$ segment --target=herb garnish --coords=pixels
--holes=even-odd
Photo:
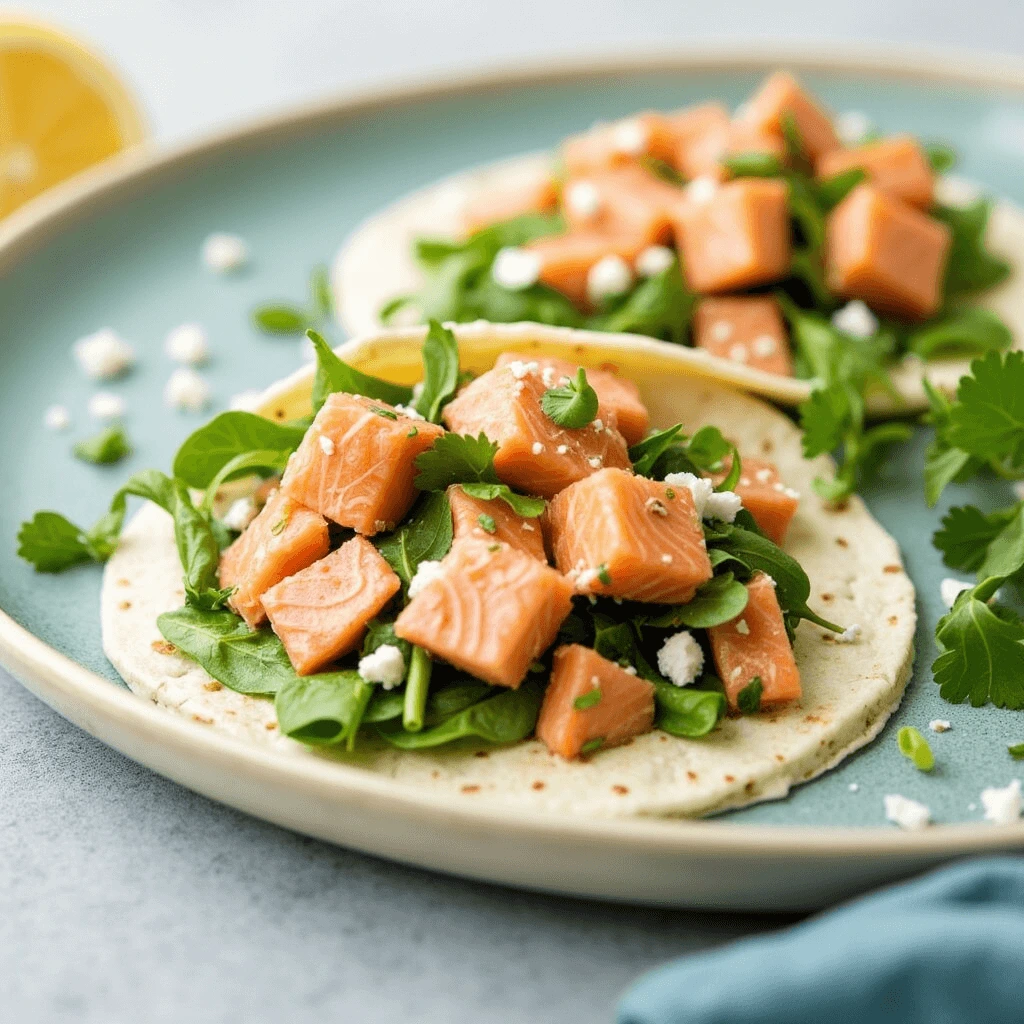
[[[899,730],[897,736],[897,742],[900,752],[913,763],[918,770],[929,773],[934,767],[935,763],[934,756],[928,743],[919,731],[913,727],[906,726]]]
[[[541,407],[544,413],[557,425],[564,428],[575,429],[583,428],[596,418],[599,408],[598,396],[587,380],[585,368],[580,367],[577,371],[575,379],[569,381],[564,385],[547,390],[541,397]]]
[[[83,461],[98,465],[109,465],[119,461],[131,453],[132,448],[122,425],[112,425],[96,435],[75,444],[73,450],[75,456]]]
[[[749,683],[740,690],[737,696],[737,708],[744,714],[754,714],[760,710],[763,691],[763,685],[760,676],[755,676]]]
[[[577,710],[583,711],[595,706],[602,700],[602,692],[599,686],[596,686],[585,693],[575,698],[573,702],[573,707]]]

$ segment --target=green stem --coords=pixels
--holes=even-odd
[[[409,732],[420,732],[423,727],[426,702],[432,670],[432,661],[427,651],[414,645],[412,651],[406,685],[403,718],[404,729]]]

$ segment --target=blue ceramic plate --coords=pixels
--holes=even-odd
[[[962,155],[961,173],[1024,205],[1024,72],[963,69],[956,61],[873,55],[810,61],[791,55],[737,55],[554,69],[425,87],[341,102],[248,128],[170,155],[137,154],[44,197],[0,227],[0,308],[3,312],[3,371],[0,375],[0,473],[7,495],[0,508],[0,607],[12,621],[0,622],[0,651],[6,664],[46,700],[97,735],[187,785],[291,827],[412,861],[487,878],[609,896],[737,905],[805,905],[955,852],[1022,844],[1024,827],[998,831],[986,825],[905,835],[884,822],[882,796],[894,790],[928,803],[939,823],[977,822],[979,790],[1022,774],[1006,754],[1006,744],[1024,740],[1024,718],[1012,712],[951,706],[940,700],[930,674],[943,568],[929,539],[949,503],[1005,501],[998,488],[950,488],[940,509],[927,510],[921,492],[922,431],[864,495],[873,511],[899,542],[919,593],[917,667],[903,706],[877,741],[826,776],[782,800],[733,813],[708,824],[531,825],[532,842],[563,842],[570,833],[589,845],[608,843],[608,877],[513,870],[493,849],[495,821],[463,821],[465,851],[445,857],[422,807],[414,831],[397,795],[391,826],[355,820],[352,791],[338,798],[326,779],[300,784],[290,770],[155,710],[128,694],[101,652],[98,608],[100,570],[88,567],[55,577],[37,575],[14,555],[18,524],[38,508],[55,508],[85,523],[96,518],[123,477],[144,466],[167,466],[178,442],[204,418],[167,411],[160,396],[172,365],[161,349],[168,329],[192,320],[207,327],[214,357],[207,371],[219,409],[243,389],[263,387],[301,365],[299,343],[262,336],[248,322],[252,306],[270,299],[303,300],[311,266],[329,261],[346,233],[375,210],[415,188],[470,165],[549,146],[593,121],[649,107],[671,108],[715,96],[735,105],[767,70],[786,62],[835,110],[865,110],[885,132],[902,130],[952,143]],[[69,356],[75,338],[109,325],[138,347],[138,369],[108,388],[125,398],[135,454],[114,468],[94,468],[71,458],[71,442],[94,431],[85,411],[91,387]],[[676,884],[671,895],[614,878],[614,857],[645,848],[670,873],[705,856],[776,856],[787,895],[759,898],[727,885]],[[251,266],[233,277],[214,276],[200,264],[200,242],[214,230],[237,232],[250,243]],[[918,774],[896,750],[895,731],[907,723],[924,730],[931,718],[949,718],[953,730],[930,738],[939,766],[931,775]],[[43,429],[43,410],[56,401],[70,408],[75,423],[67,434]],[[831,865],[816,884],[801,883],[790,870],[807,871],[810,853]],[[332,800],[347,800],[348,830],[326,820]],[[257,771],[267,798],[252,789]]]

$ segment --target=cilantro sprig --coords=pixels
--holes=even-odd
[[[546,416],[562,428],[577,429],[587,426],[596,418],[599,408],[599,401],[596,391],[588,382],[585,369],[580,366],[574,379],[570,379],[565,385],[547,389],[541,397],[541,407]]]

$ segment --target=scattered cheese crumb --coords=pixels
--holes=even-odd
[[[589,180],[580,180],[575,182],[565,191],[563,199],[565,206],[578,218],[589,221],[594,219],[601,210],[601,197],[597,186]]]
[[[919,830],[928,826],[931,819],[931,813],[929,808],[923,804],[897,794],[891,794],[884,797],[885,816],[888,820],[907,830]]]
[[[66,429],[70,426],[71,420],[68,410],[63,405],[52,405],[45,410],[43,421],[46,428],[55,431],[62,431]]]
[[[521,528],[525,531],[534,532],[535,528],[533,524],[528,521],[524,520],[521,525]]]
[[[642,278],[649,278],[657,276],[671,266],[675,260],[675,254],[673,250],[665,246],[659,245],[654,245],[646,248],[639,255],[634,264],[637,275]]]
[[[332,456],[335,452],[335,443],[331,438],[323,434],[320,434],[318,439],[320,448],[325,456]]]
[[[754,339],[751,346],[755,355],[762,358],[770,356],[776,352],[777,348],[777,342],[775,338],[769,335],[761,335]]]
[[[603,463],[603,459],[598,456],[588,458],[588,463],[592,468],[597,469],[601,467]]]
[[[742,635],[746,636],[750,634],[750,629],[745,619],[740,618],[736,624],[736,632]]]
[[[88,414],[94,418],[103,421],[118,419],[124,415],[126,408],[124,400],[119,396],[109,392],[100,391],[93,395],[88,402]]]
[[[169,331],[165,341],[165,352],[173,361],[184,364],[196,366],[204,364],[209,359],[209,351],[206,333],[199,324],[184,324]]]
[[[849,302],[834,313],[831,319],[832,325],[848,336],[862,340],[872,337],[877,331],[879,327],[878,320],[866,304],[862,300],[856,299]]]
[[[704,517],[721,520],[728,523],[734,522],[738,513],[742,508],[742,498],[733,491],[714,492],[714,490],[707,499],[704,509]]]
[[[615,254],[609,254],[598,261],[588,271],[586,284],[587,294],[591,301],[597,303],[606,297],[619,295],[627,291],[633,283],[633,275],[628,265],[622,257]]]
[[[952,728],[951,723],[947,720],[933,720],[929,722],[929,728],[932,732],[941,733],[948,731]]]
[[[248,259],[248,250],[245,241],[236,235],[220,232],[209,234],[203,243],[201,253],[203,262],[207,268],[218,273],[230,273],[244,266]]]
[[[704,518],[707,504],[713,492],[713,485],[711,481],[690,473],[670,473],[664,478],[664,483],[670,487],[684,487],[691,491],[698,516]]]
[[[624,667],[624,671],[629,675],[636,676],[638,673],[637,669],[631,665],[629,665]]]
[[[848,786],[848,791],[856,793],[859,789],[859,784],[855,783],[850,783]]]
[[[668,517],[668,511],[663,502],[656,498],[650,497],[645,502],[645,508],[648,512],[664,517]]]
[[[515,360],[506,365],[515,379],[520,380],[529,374],[537,371],[538,365],[536,361],[524,362],[520,360]]]
[[[390,644],[383,644],[371,653],[361,658],[358,664],[358,672],[361,678],[369,682],[380,683],[385,690],[389,690],[402,683],[405,677],[405,662],[400,648]]]
[[[491,269],[491,276],[496,283],[509,290],[523,290],[537,283],[542,268],[540,258],[536,253],[517,247],[503,247],[497,254]]]
[[[595,431],[599,433],[605,430],[603,420],[600,418],[595,418],[593,422],[593,427]]]
[[[756,471],[755,478],[758,482],[764,483],[769,481],[773,474],[771,469],[767,468],[763,468]]]
[[[729,348],[727,354],[728,358],[733,361],[743,363],[748,362],[748,351],[746,345],[740,343],[736,343]]]
[[[661,562],[665,564],[671,564],[673,559],[672,555],[668,553],[664,553],[660,556],[661,558]]]
[[[565,455],[568,451],[568,446],[564,444],[556,446],[556,453],[560,455]]]
[[[134,348],[110,328],[104,328],[96,332],[80,339],[73,345],[73,354],[81,369],[90,379],[103,380],[115,378],[126,372],[135,362]]]
[[[1021,783],[1020,779],[1014,779],[1008,786],[1001,788],[985,788],[980,795],[981,802],[984,809],[984,818],[998,825],[1008,825],[1019,821],[1024,804],[1022,800]]]
[[[432,560],[425,560],[420,562],[414,575],[409,583],[408,594],[410,599],[414,598],[428,585],[434,581],[443,577],[444,573],[440,561]]]
[[[248,526],[255,517],[256,513],[255,502],[250,498],[239,498],[231,504],[222,519],[224,525],[233,530],[242,531]]]
[[[556,377],[554,369],[549,366],[547,366],[542,369],[541,375],[544,386],[549,389],[556,387]]]
[[[717,193],[719,185],[715,179],[709,176],[699,176],[691,181],[686,190],[688,197],[692,202],[703,205],[711,201]]]
[[[971,206],[982,197],[982,192],[976,183],[955,175],[946,175],[940,177],[937,183],[937,197],[943,204],[961,209]]]
[[[628,119],[619,122],[613,126],[611,139],[614,149],[621,154],[632,156],[640,156],[647,151],[649,144],[649,132],[643,123],[635,119]]]
[[[858,624],[852,624],[842,632],[838,634],[833,634],[835,643],[848,644],[857,642],[862,634],[862,627]]]
[[[699,676],[704,664],[704,653],[699,644],[689,631],[683,630],[667,638],[657,654],[658,669],[676,686],[682,687],[693,683]]]
[[[252,411],[259,406],[262,396],[262,391],[255,389],[250,389],[232,396],[229,402],[229,409],[237,411]]]
[[[399,403],[394,406],[394,409],[401,415],[406,418],[421,421],[425,421],[425,417],[418,412],[412,405],[407,406]]]
[[[532,455],[541,455],[544,451],[544,445],[540,442],[534,442],[531,447]]]
[[[198,412],[207,406],[211,397],[209,385],[195,370],[189,367],[181,367],[172,372],[164,388],[164,401],[170,407],[178,410]]]
[[[844,146],[853,147],[864,141],[871,130],[872,124],[867,114],[861,111],[852,110],[843,112],[837,116],[834,123],[837,135]]]
[[[966,582],[952,578],[944,578],[940,584],[940,595],[943,602],[946,607],[951,609],[956,601],[957,597],[964,591],[972,588],[974,584],[970,582]]]
[[[710,331],[712,340],[723,343],[729,340],[733,333],[733,327],[731,323],[727,321],[718,321],[712,325]]]

